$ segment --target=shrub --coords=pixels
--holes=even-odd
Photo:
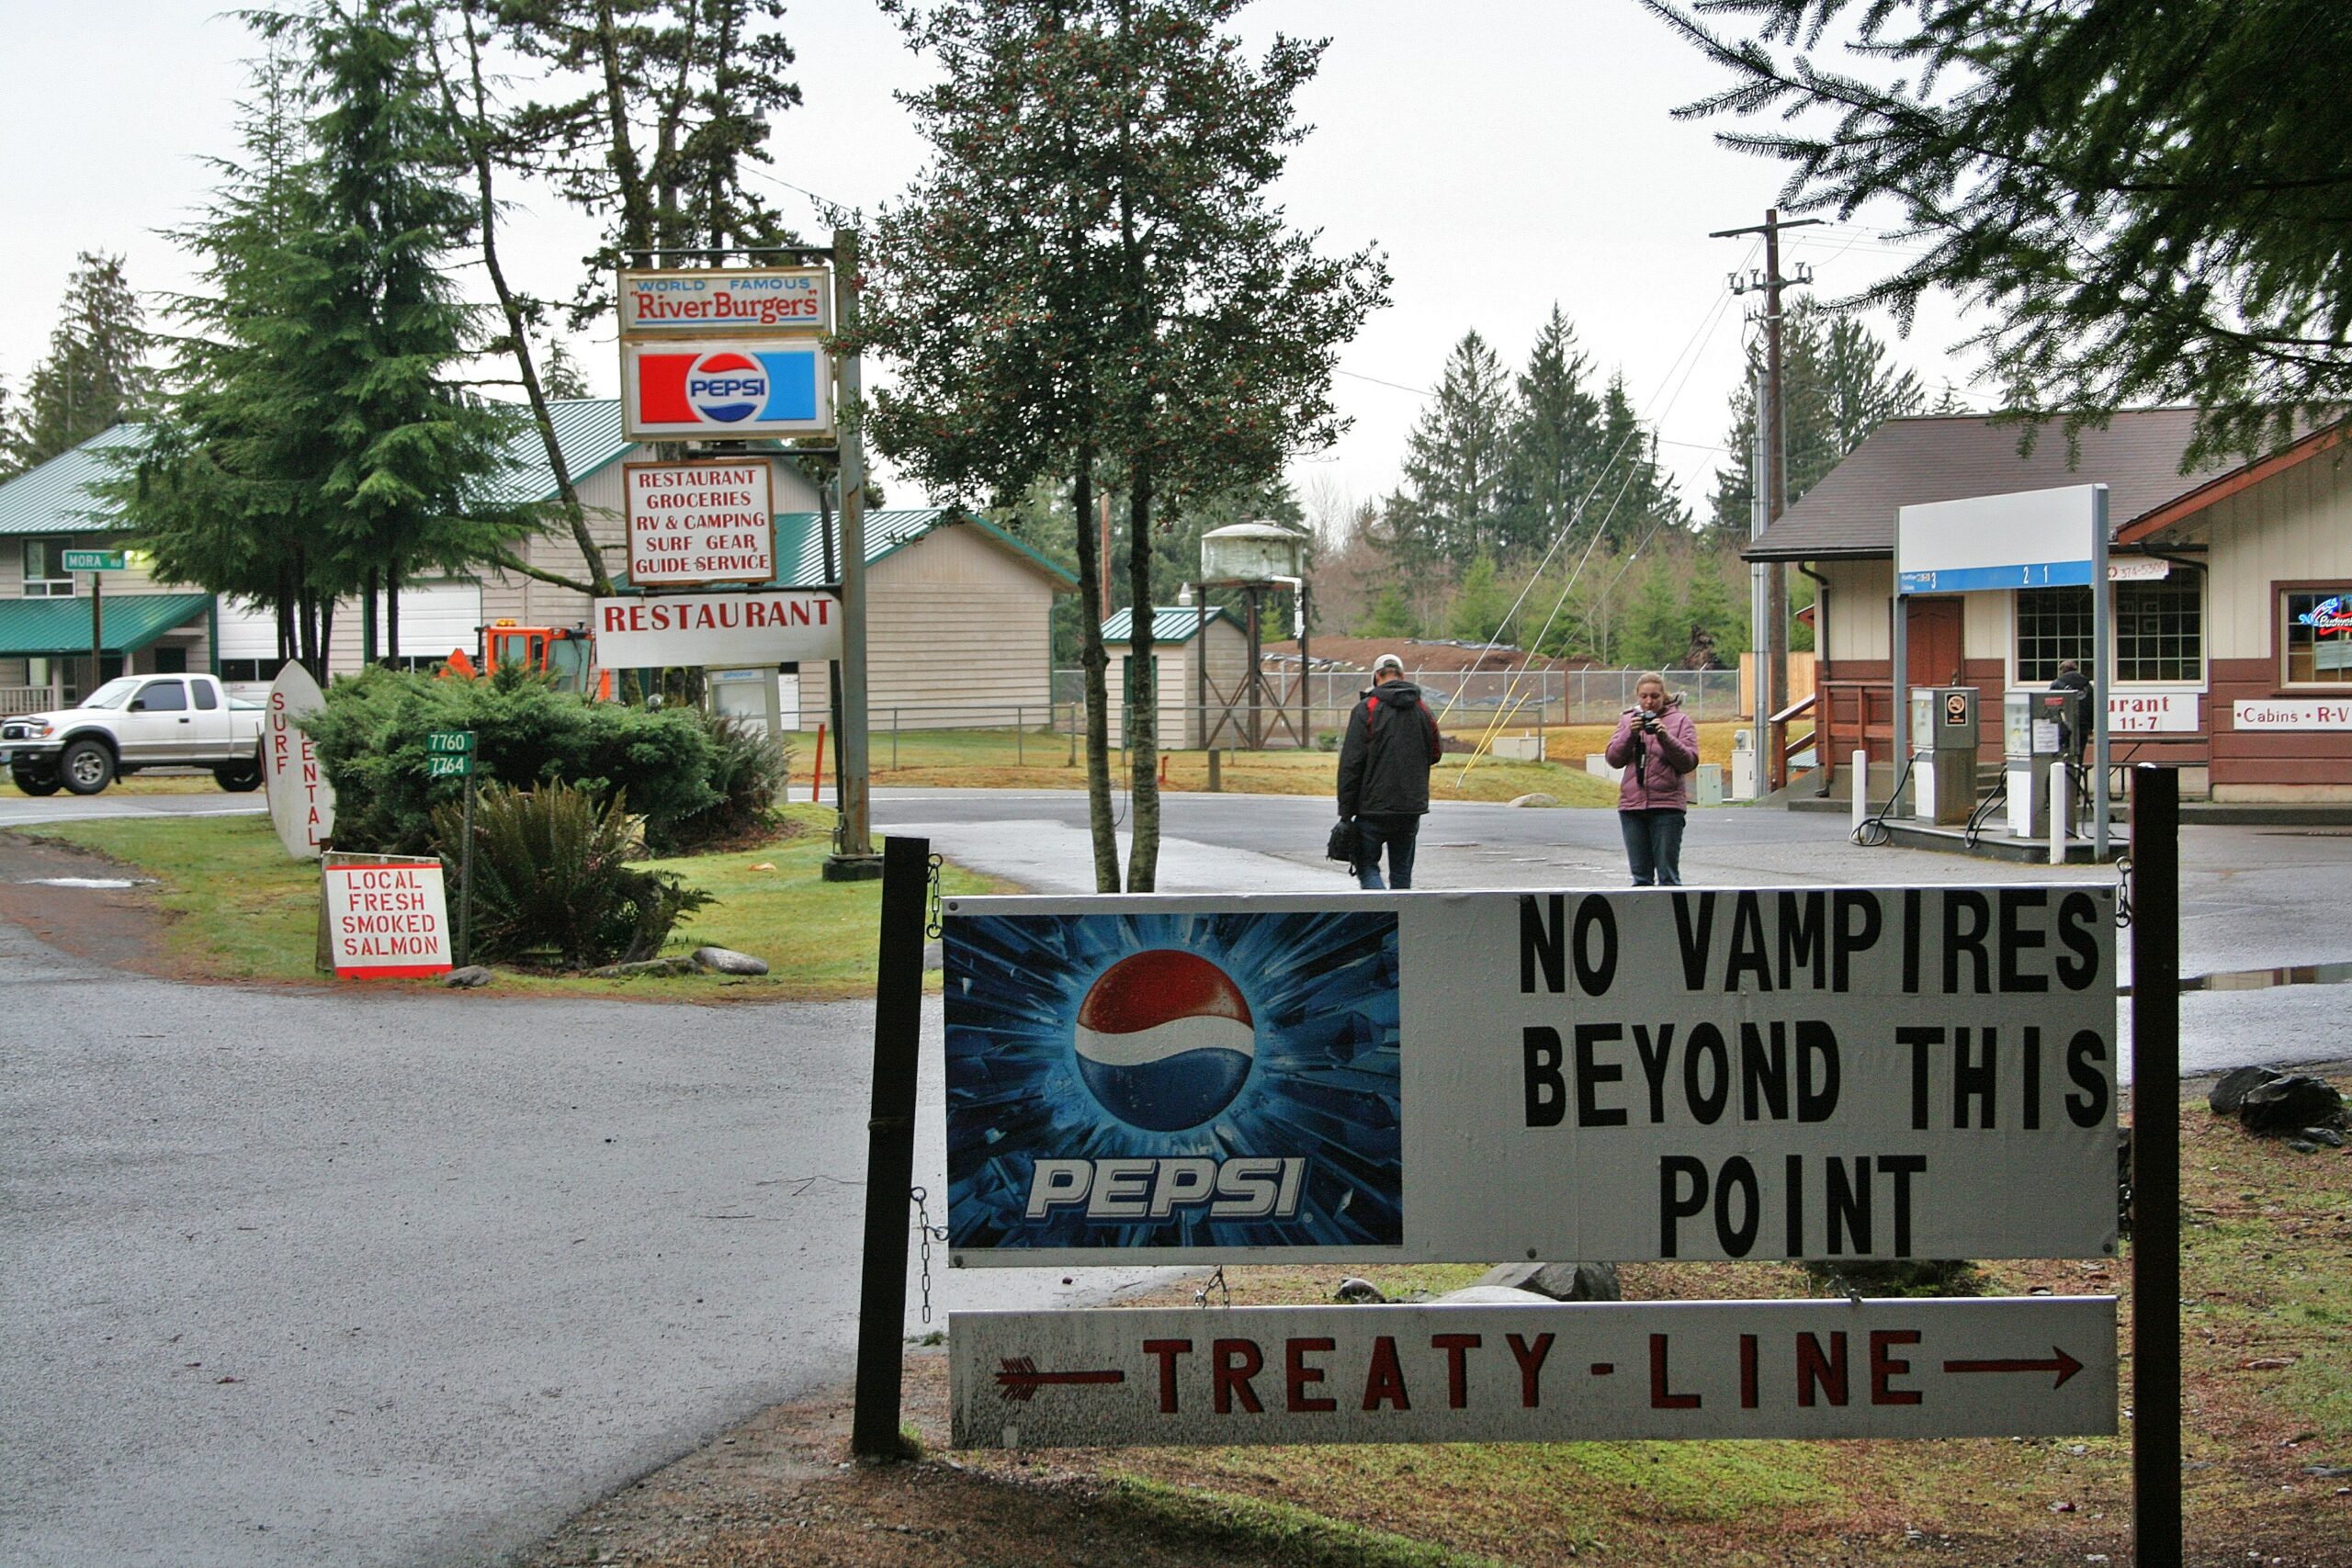
[[[303,722],[338,796],[334,843],[340,849],[398,853],[422,852],[434,841],[434,808],[461,798],[463,779],[427,777],[426,734],[436,729],[470,729],[477,735],[476,764],[481,779],[526,790],[548,781],[574,784],[604,801],[625,794],[644,818],[644,837],[657,852],[667,849],[676,824],[720,801],[711,781],[714,754],[709,731],[693,710],[650,710],[594,701],[558,689],[548,678],[511,666],[486,679],[460,679],[375,669],[330,685],[324,708]]]
[[[750,837],[773,828],[775,805],[790,781],[791,751],[788,741],[725,716],[707,715],[705,721],[713,753],[708,782],[719,799],[713,805],[679,819],[667,834],[669,853],[688,852]]]
[[[637,852],[621,791],[601,802],[588,790],[552,781],[528,792],[493,784],[479,793],[473,827],[475,859],[470,955],[475,961],[552,956],[571,969],[643,959],[656,953],[682,917],[714,901],[709,894],[685,886],[677,874],[630,867],[627,863]],[[434,810],[433,822],[453,886],[461,866],[465,835],[462,804],[446,804]]]

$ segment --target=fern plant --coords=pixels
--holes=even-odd
[[[711,894],[688,886],[675,873],[649,871],[627,863],[641,850],[619,791],[603,803],[588,789],[551,781],[527,792],[492,783],[478,796],[473,828],[475,858],[472,954],[477,960],[551,959],[571,969],[645,959],[655,953],[683,917],[713,902]],[[433,818],[443,858],[454,879],[465,848],[462,807],[454,804],[436,808]]]

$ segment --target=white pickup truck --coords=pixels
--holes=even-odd
[[[266,714],[261,705],[232,697],[211,675],[124,675],[101,685],[76,708],[0,718],[0,757],[17,788],[31,795],[49,795],[62,787],[78,795],[96,795],[116,779],[152,766],[209,768],[223,790],[251,792],[262,782],[261,748]]]

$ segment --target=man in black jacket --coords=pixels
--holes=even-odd
[[[1339,815],[1355,819],[1362,840],[1356,869],[1363,889],[1410,888],[1419,824],[1429,807],[1429,774],[1442,753],[1438,728],[1417,686],[1405,679],[1400,658],[1384,653],[1373,664],[1374,685],[1365,690],[1351,714],[1340,752],[1338,779]],[[1385,845],[1388,857],[1389,882],[1384,885],[1379,862]]]

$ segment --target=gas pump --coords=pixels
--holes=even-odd
[[[1917,819],[1941,825],[1965,825],[1977,804],[1976,754],[1978,742],[1977,692],[1973,686],[1914,687],[1911,693],[1912,748]]]
[[[2072,794],[2062,751],[2064,728],[2078,716],[2075,705],[2081,693],[2042,690],[2007,693],[2004,699],[2004,766],[2007,783],[2008,831],[2015,837],[2038,840],[2048,837],[2053,804],[2065,820]]]

